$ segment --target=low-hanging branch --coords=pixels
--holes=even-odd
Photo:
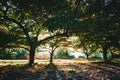
[[[56,34],[52,36],[50,36],[39,41],[38,40],[37,46],[38,46],[44,41],[48,40],[49,39],[53,39],[51,38],[57,37],[66,36],[67,38],[68,34],[69,33],[59,33],[61,34]]]
[[[4,47],[11,48],[22,48],[27,50],[30,51],[29,46],[23,45],[18,45],[20,44],[16,45],[7,45]]]
[[[22,24],[18,21],[14,19],[10,18],[6,16],[0,16],[7,20],[15,23],[22,29],[26,36],[29,41],[30,45],[32,42],[28,33],[27,32],[27,31]]]

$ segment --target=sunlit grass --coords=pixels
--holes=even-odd
[[[36,75],[40,74],[37,78],[40,80],[44,78],[44,79],[49,76],[54,76],[53,72],[54,73],[58,76],[63,75],[61,76],[66,75],[64,76],[66,79],[63,80],[68,80],[67,78],[72,78],[70,79],[75,78],[77,80],[89,80],[88,78],[90,78],[90,80],[95,80],[93,79],[97,80],[101,80],[102,77],[105,80],[106,80],[107,77],[105,75],[109,76],[110,78],[111,76],[111,72],[114,73],[115,71],[115,74],[113,74],[113,77],[119,74],[120,73],[119,68],[120,67],[113,64],[111,65],[112,64],[96,63],[91,63],[94,62],[98,62],[96,61],[90,61],[83,59],[84,60],[80,59],[76,59],[78,60],[72,59],[73,60],[65,59],[55,59],[54,62],[55,67],[54,65],[52,68],[47,64],[49,64],[49,60],[35,60],[35,64],[31,67],[27,65],[24,64],[26,64],[30,61],[28,60],[0,60],[0,67],[2,70],[2,72],[0,73],[4,74],[10,72],[11,72],[11,74],[15,74],[21,78],[21,80],[27,80],[29,79],[32,77],[29,76],[34,75],[34,77],[33,78],[36,78]],[[120,61],[120,59],[114,59],[116,60],[112,60],[117,62]],[[82,78],[86,78],[84,79],[79,79],[80,75],[81,77]],[[23,76],[23,75],[27,77],[20,77],[22,76]],[[9,77],[10,77],[8,73],[7,75]],[[35,79],[31,79],[32,80],[37,80]],[[9,66],[4,66],[7,65]],[[11,75],[13,76],[15,75]],[[42,74],[42,78],[41,76]],[[25,78],[29,78],[27,79]],[[15,80],[17,80],[16,78]],[[54,80],[56,80],[55,78]]]
[[[55,65],[62,65],[60,64],[65,65],[72,64],[85,63],[89,64],[93,62],[93,63],[96,62],[103,62],[103,60],[98,60],[100,59],[94,60],[90,59],[92,60],[80,59],[75,60],[77,59],[68,60],[70,59],[54,59],[53,62]],[[17,64],[23,65],[28,64],[29,60],[0,60],[0,66],[13,65],[19,65]],[[45,65],[49,64],[49,60],[35,60],[35,63],[40,64],[44,64]],[[120,62],[120,58],[116,59],[113,59],[112,62],[117,63],[119,64]]]
[[[13,65],[23,65],[28,64],[28,60],[0,60],[0,66]]]

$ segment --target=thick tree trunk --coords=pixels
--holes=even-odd
[[[54,63],[53,62],[53,53],[50,53],[50,64]]]
[[[84,52],[84,54],[85,54],[87,59],[89,59],[89,55],[86,49]]]
[[[84,53],[86,54],[86,58],[89,59],[89,57],[88,53]]]
[[[104,62],[108,62],[107,55],[107,47],[105,45],[103,48],[103,56]]]
[[[31,47],[30,50],[29,63],[30,67],[31,66],[35,63],[34,62],[35,50],[36,48]]]

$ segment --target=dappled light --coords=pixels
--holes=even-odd
[[[120,80],[120,0],[0,0],[0,80]]]
[[[75,64],[68,62],[70,63],[66,63],[62,62],[64,63],[59,65],[51,64],[36,64],[31,67],[27,65],[9,65],[2,67],[0,67],[0,79],[3,80],[13,80],[14,77],[14,80],[30,80],[28,79],[35,80],[74,80],[72,79],[80,80],[84,80],[82,79],[89,80],[102,80],[100,79],[107,80],[107,79],[114,80],[119,80],[120,78],[119,73],[120,75],[120,67],[119,65],[107,64],[98,62],[96,63],[73,63]]]

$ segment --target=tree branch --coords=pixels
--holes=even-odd
[[[63,33],[59,34],[56,34],[52,36],[50,36],[46,38],[39,41],[38,40],[37,46],[38,46],[43,42],[49,39],[51,39],[55,37],[64,36],[68,37],[66,36],[68,36],[67,33]]]
[[[7,45],[4,47],[11,48],[22,48],[27,50],[30,51],[29,47],[24,45]]]
[[[9,9],[9,6],[7,6],[5,12],[3,9],[4,15],[5,16],[7,16],[7,13]]]
[[[77,0],[76,0],[75,4],[76,3],[75,13],[74,14],[74,18],[76,18],[77,12],[80,2]]]
[[[31,39],[28,33],[27,32],[27,31],[21,23],[14,19],[10,18],[6,16],[2,16],[3,18],[10,21],[15,23],[22,29],[26,36],[26,37],[30,44],[32,43]]]

